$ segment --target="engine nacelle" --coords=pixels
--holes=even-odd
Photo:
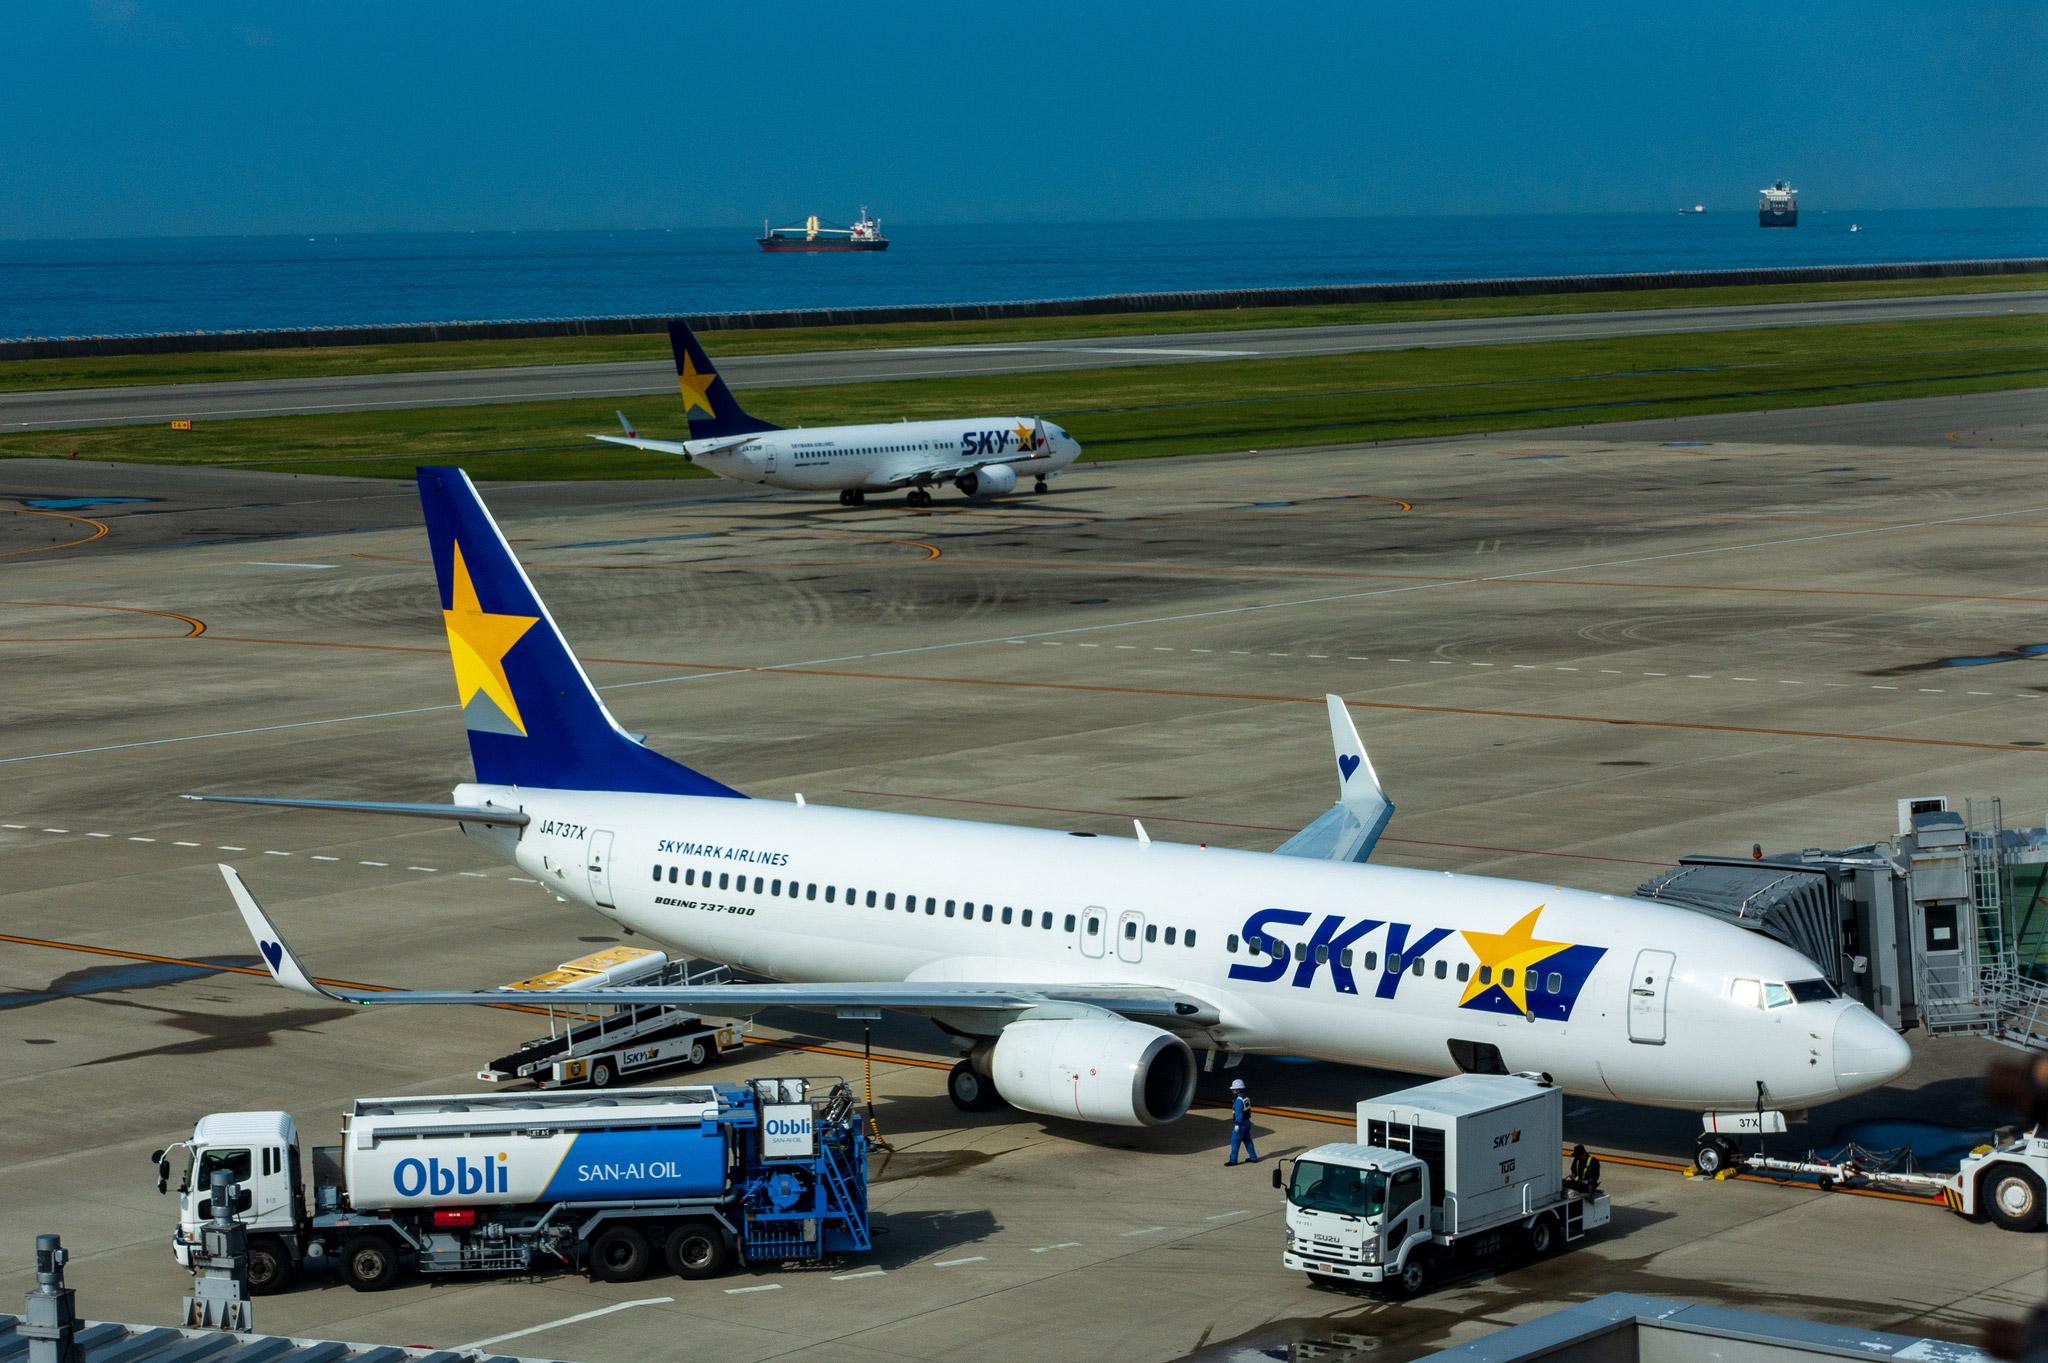
[[[1193,1100],[1198,1070],[1191,1050],[1183,1040],[1163,1030],[1118,1018],[1023,1020],[1009,1024],[999,1034],[991,1055],[991,1077],[998,1093],[1013,1106],[1037,1114],[1111,1125],[1149,1127],[1174,1121],[1184,1114]]]
[[[989,465],[963,475],[955,482],[964,494],[971,498],[999,497],[1013,492],[1018,483],[1018,475],[1013,467],[1006,465]]]

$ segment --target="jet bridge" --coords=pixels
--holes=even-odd
[[[1959,814],[1943,796],[1899,800],[1896,839],[1832,851],[1818,849],[1746,859],[1691,855],[1637,889],[1638,897],[1687,908],[1770,936],[1817,962],[1832,984],[1902,1031],[1920,1025],[1932,1035],[1981,1035],[2027,1051],[2048,1052],[2048,890],[2048,829],[2006,830],[1999,800],[1971,800]]]

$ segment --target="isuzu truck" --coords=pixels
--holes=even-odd
[[[1456,1264],[1492,1261],[1517,1253],[1540,1256],[1609,1222],[1610,1200],[1589,1181],[1566,1183],[1562,1147],[1563,1092],[1540,1076],[1466,1074],[1357,1104],[1357,1143],[1328,1144],[1309,1150],[1272,1176],[1287,1195],[1285,1265],[1324,1283],[1387,1284],[1406,1297],[1418,1294]]]
[[[186,1152],[173,1254],[185,1267],[212,1211],[208,1189],[215,1169],[231,1174],[248,1239],[248,1290],[254,1295],[282,1290],[304,1269],[326,1263],[358,1290],[386,1289],[408,1271],[432,1274],[581,1268],[600,1281],[627,1282],[643,1276],[658,1253],[684,1279],[711,1278],[732,1263],[814,1261],[869,1249],[865,1131],[850,1090],[837,1080],[761,1079],[748,1084],[641,1089],[596,1096],[541,1092],[357,1099],[345,1116],[341,1145],[312,1150],[310,1201],[306,1195],[295,1123],[285,1111],[217,1113],[200,1118],[187,1140],[153,1155],[160,1193],[168,1188],[175,1152]]]

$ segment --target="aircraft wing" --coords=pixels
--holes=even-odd
[[[717,440],[683,442],[679,441],[667,441],[641,437],[622,411],[616,414],[625,434],[617,435],[590,433],[589,438],[597,441],[633,448],[682,456],[686,458],[738,448],[757,439],[759,432]]]
[[[698,986],[615,986],[551,989],[544,995],[548,1005],[658,1004],[689,1008],[720,1017],[741,1016],[772,1007],[851,1013],[883,1009],[925,1015],[956,1013],[1023,1013],[1057,1006],[1108,1013],[1178,1029],[1198,1029],[1217,1025],[1219,1012],[1208,1002],[1163,987],[1107,983],[925,982],[883,981],[833,984],[729,984]],[[351,1004],[534,1004],[535,993],[509,988],[470,990],[370,990],[322,984],[304,968],[233,868],[222,864],[219,868],[275,982],[300,993]]]
[[[589,438],[598,441],[633,448],[684,456],[688,457],[691,453],[684,442],[659,440],[634,436],[618,436],[592,433]]]
[[[1326,695],[1340,784],[1339,802],[1275,850],[1279,854],[1320,860],[1366,863],[1395,809],[1383,790],[1341,697]]]

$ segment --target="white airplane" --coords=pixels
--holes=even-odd
[[[931,488],[951,484],[972,499],[1013,493],[1022,477],[1032,477],[1035,491],[1047,492],[1047,480],[1078,460],[1082,446],[1060,427],[1036,417],[990,417],[811,428],[784,429],[745,414],[687,325],[678,319],[668,326],[691,439],[667,441],[641,437],[622,411],[618,415],[625,435],[595,434],[590,438],[616,445],[680,455],[727,479],[798,490],[838,490],[841,505],[861,506],[867,493],[907,488],[907,504],[920,507],[932,504]]]
[[[462,471],[423,467],[418,477],[476,780],[457,786],[449,806],[221,796],[188,797],[447,819],[560,896],[678,949],[775,982],[699,987],[567,988],[550,997],[562,1003],[666,1002],[725,1017],[781,1005],[870,1019],[886,1008],[931,1018],[959,1046],[949,1093],[970,1111],[1002,1100],[1038,1115],[1147,1127],[1178,1119],[1193,1101],[1201,1051],[1212,1069],[1248,1054],[1292,1055],[1423,1074],[1544,1071],[1574,1094],[1751,1117],[1795,1111],[1887,1083],[1909,1065],[1906,1043],[1866,1008],[1837,995],[1814,962],[1763,936],[1676,907],[1543,884],[1364,864],[1393,812],[1340,699],[1329,697],[1339,803],[1270,854],[1121,838],[750,798],[638,743],[610,715]],[[359,991],[316,985],[230,868],[222,870],[274,976],[290,988],[362,1005],[502,1002],[504,990]]]

